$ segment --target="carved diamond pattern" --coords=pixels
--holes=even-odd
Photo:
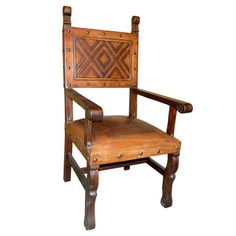
[[[97,58],[98,63],[104,68],[102,69],[106,69],[109,64],[110,64],[111,60],[111,58],[105,50],[102,50],[101,54],[100,52]]]
[[[125,42],[109,41],[92,39],[84,38],[75,38],[74,43],[75,47],[74,48],[75,78],[102,78],[125,79],[129,79],[130,75],[131,57],[130,50],[131,46],[129,42]]]

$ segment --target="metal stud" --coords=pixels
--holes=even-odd
[[[105,32],[103,32],[102,34],[104,37],[105,33]]]
[[[143,152],[140,152],[139,154],[140,156],[143,155]]]
[[[89,31],[86,31],[86,34],[89,34]]]
[[[97,158],[95,156],[93,159],[94,162],[97,162]]]
[[[67,66],[67,70],[70,70],[72,68],[69,66]]]
[[[71,84],[69,83],[67,83],[67,87],[71,87]]]
[[[168,177],[170,177],[170,179],[175,179],[175,174],[172,174]]]
[[[155,152],[160,153],[160,150],[159,149]]]
[[[89,141],[88,140],[87,144],[90,148],[91,145],[91,142]]]
[[[90,83],[88,81],[87,86],[90,86]]]
[[[67,48],[67,52],[70,52],[70,48]]]
[[[96,196],[96,192],[94,191],[89,191],[89,196],[93,197]]]
[[[72,31],[69,29],[67,29],[67,32],[70,33]]]
[[[122,154],[119,154],[118,157],[120,160],[122,158]]]

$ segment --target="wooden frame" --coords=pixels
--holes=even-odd
[[[117,32],[87,29],[71,27],[71,7],[63,7],[63,52],[64,74],[65,102],[65,142],[64,165],[64,181],[71,181],[71,169],[73,169],[85,190],[85,216],[84,225],[87,230],[95,228],[95,203],[97,192],[99,177],[99,171],[104,170],[122,167],[126,170],[129,170],[131,165],[146,163],[163,176],[163,180],[161,204],[165,207],[170,207],[172,204],[172,185],[175,178],[175,174],[178,168],[180,148],[180,141],[174,138],[174,134],[177,111],[181,113],[187,113],[191,112],[193,108],[191,104],[186,102],[150,92],[137,88],[138,72],[138,38],[140,18],[137,16],[132,17],[132,29],[131,33]],[[99,145],[94,140],[94,130],[98,130],[101,124],[109,123],[109,118],[104,117],[102,108],[98,105],[72,89],[79,87],[113,87],[117,88],[122,87],[129,88],[130,92],[129,101],[129,115],[127,119],[121,118],[114,118],[124,125],[128,122],[128,124],[135,124],[159,135],[163,139],[157,140],[160,144],[161,148],[144,148],[141,152],[138,147],[130,153],[128,152],[118,153],[114,152],[105,158],[99,156],[99,153],[95,153],[94,147]],[[166,133],[163,132],[152,126],[137,119],[137,96],[139,95],[160,102],[169,106],[169,113]],[[72,129],[76,123],[73,119],[73,101],[85,110],[85,119],[77,123],[79,128],[75,131]],[[87,163],[87,167],[80,167],[75,160],[72,154],[72,144],[73,142],[85,158]],[[165,168],[150,157],[164,154],[168,154],[168,160]],[[85,51],[81,52],[83,49],[80,45],[85,45]],[[121,52],[119,54],[117,48],[122,48]],[[91,51],[88,56],[86,50]],[[104,156],[105,150],[101,150]],[[84,68],[78,70],[79,66]],[[78,53],[77,57],[74,55]]]

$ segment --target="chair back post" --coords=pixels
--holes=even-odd
[[[63,9],[63,27],[62,31],[63,43],[63,67],[64,69],[65,67],[65,50],[66,52],[65,43],[65,36],[64,31],[71,27],[71,20],[72,8],[68,6],[64,6]],[[67,96],[66,97],[66,93],[64,93],[65,99],[65,124],[67,123],[71,123],[73,120],[73,103],[71,99]],[[63,74],[64,87],[65,89],[65,71],[63,68]]]
[[[131,24],[132,22],[132,30],[131,32],[137,40],[136,39],[136,44],[134,48],[135,48],[133,53],[134,53],[136,61],[136,68],[132,68],[135,69],[135,74],[133,75],[137,78],[134,79],[137,81],[135,86],[134,86],[130,88],[129,99],[129,116],[132,118],[136,118],[137,116],[137,95],[138,94],[134,93],[133,88],[137,88],[138,80],[138,45],[139,29],[140,17],[138,16],[133,16],[132,19]]]
[[[63,9],[63,26],[66,27],[70,27],[71,25],[71,20],[72,8],[68,6],[64,6]]]

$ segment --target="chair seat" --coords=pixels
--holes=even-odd
[[[84,136],[84,127],[85,119],[77,120],[66,125],[66,133],[72,140],[85,157],[87,158],[90,151],[90,157],[89,163],[94,165],[111,163],[158,155],[174,153],[180,150],[181,142],[157,128],[139,119],[132,119],[127,116],[104,116],[103,121],[93,123],[92,132],[92,143],[89,149],[83,144]]]

